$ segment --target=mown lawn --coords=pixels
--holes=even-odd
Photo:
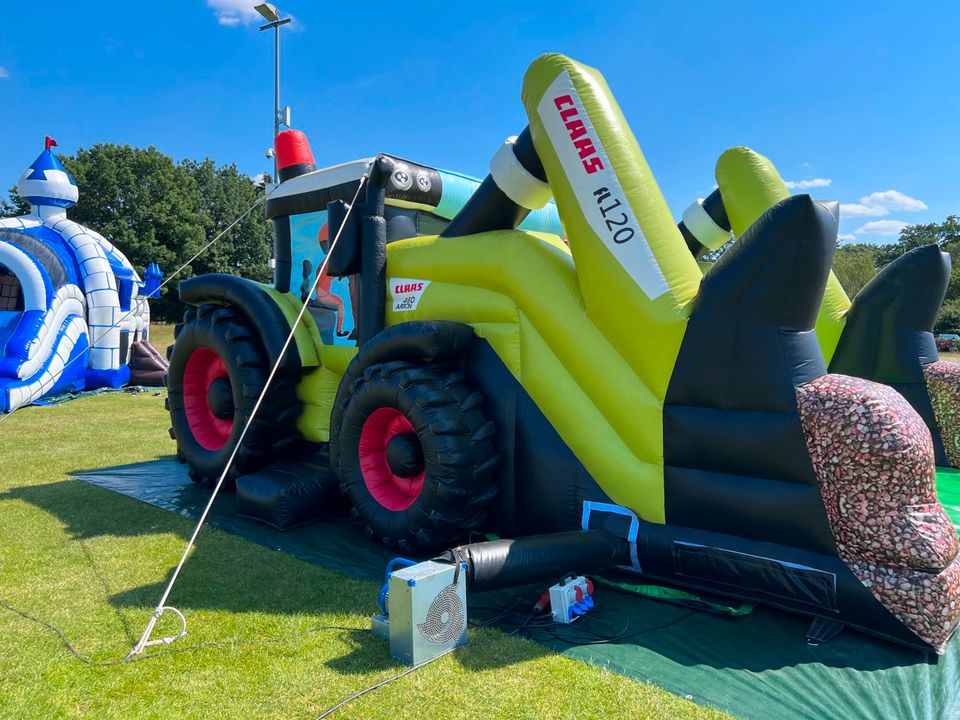
[[[0,607],[0,718],[311,718],[348,695],[404,669],[389,657],[387,644],[369,635],[369,619],[375,610],[376,587],[306,563],[214,529],[205,528],[170,601],[188,615],[189,635],[172,647],[173,652],[132,664],[93,668],[71,657],[55,634]],[[142,461],[172,453],[161,392],[92,396],[49,408],[26,408],[0,424],[0,599],[61,628],[80,652],[99,662],[122,658],[138,637],[193,526],[192,521],[69,477],[71,471]],[[658,689],[557,655],[534,643],[490,629],[472,629],[468,646],[341,709],[335,718],[579,718],[596,717],[701,719],[727,717]],[[171,335],[168,327],[154,334],[154,343],[163,350]],[[332,624],[349,630],[308,630]]]
[[[151,323],[150,328],[150,341],[165,357],[167,347],[172,344],[174,340],[173,335],[174,325],[163,323]]]

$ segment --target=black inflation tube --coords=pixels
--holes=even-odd
[[[554,581],[571,571],[580,574],[600,572],[618,565],[631,564],[628,542],[602,530],[564,532],[468,544],[449,549],[434,559],[439,562],[464,563],[468,591],[486,591],[544,581]]]
[[[519,226],[531,211],[517,204],[500,189],[492,175],[488,175],[446,228],[439,234],[443,237],[459,237],[488,231],[513,229]],[[547,179],[545,171],[535,148],[528,125],[513,143],[512,149],[517,160],[527,172],[544,183]]]

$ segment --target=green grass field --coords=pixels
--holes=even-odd
[[[214,529],[205,528],[170,600],[188,615],[189,634],[163,655],[130,664],[91,668],[72,657],[52,631],[0,608],[0,718],[311,718],[348,695],[404,669],[389,657],[387,644],[369,635],[369,618],[375,611],[376,587],[314,566]],[[102,663],[122,658],[137,639],[192,529],[193,521],[70,478],[71,471],[142,461],[173,453],[161,392],[90,396],[49,408],[25,408],[0,423],[0,599],[63,630],[80,653]],[[720,718],[725,716],[660,690],[550,652],[537,644],[490,629],[473,629],[468,646],[341,709],[335,718],[541,718],[545,717]],[[152,340],[162,350],[173,336],[169,328],[158,328]],[[349,630],[308,630],[332,624]],[[167,634],[173,626],[162,626],[156,635]]]
[[[174,327],[172,324],[156,323],[152,323],[150,329],[150,340],[153,345],[165,355],[167,347],[173,343],[173,331]]]

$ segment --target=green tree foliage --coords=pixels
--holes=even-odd
[[[940,310],[934,330],[937,333],[960,334],[960,303],[956,300],[946,300]]]
[[[877,261],[879,250],[877,246],[863,243],[843,245],[838,248],[834,258],[833,269],[840,283],[852,299],[872,277],[876,274],[878,267]]]
[[[960,333],[960,216],[953,215],[948,217],[943,223],[929,223],[909,226],[903,229],[897,242],[893,244],[879,247],[878,266],[881,267],[908,251],[925,244],[936,243],[942,251],[950,254],[952,263],[951,278],[944,303],[939,314],[934,330],[937,333]]]
[[[88,149],[80,149],[74,156],[60,156],[61,161],[75,180],[80,191],[78,203],[67,212],[70,218],[99,232],[122,251],[140,271],[153,260],[169,274],[203,245],[205,220],[200,211],[199,189],[192,176],[170,158],[152,147],[145,149],[133,148],[127,145],[97,144]],[[162,301],[156,304],[157,310],[166,315],[172,310],[171,293],[167,292]]]
[[[852,299],[870,281],[879,270],[905,253],[919,246],[934,243],[951,256],[952,266],[951,277],[946,296],[934,328],[935,333],[960,333],[960,215],[947,217],[944,222],[912,225],[904,228],[896,242],[884,245],[861,243],[839,245],[834,260],[833,269],[844,290]],[[708,261],[715,261],[730,244],[702,258]]]
[[[885,245],[852,244],[839,247],[834,262],[834,270],[847,293],[853,297],[876,272],[908,251],[923,245],[934,243],[951,256],[952,266],[951,277],[946,296],[934,328],[935,333],[960,333],[960,216],[953,215],[943,222],[912,225],[904,228],[896,242]]]
[[[8,192],[10,199],[0,197],[0,217],[7,217],[27,214],[29,211],[29,204],[20,197],[15,187],[11,187]]]
[[[211,241],[253,205],[264,193],[263,187],[238,171],[235,165],[216,166],[211,159],[201,161],[185,160],[180,164],[198,186],[200,203],[199,210],[204,219],[205,241]],[[267,264],[272,254],[272,227],[264,219],[262,208],[257,208],[248,214],[199,258],[195,263],[198,272],[224,272],[238,274],[260,281],[269,281],[273,276]]]
[[[948,217],[943,223],[918,224],[905,227],[901,232],[897,242],[889,245],[880,246],[879,260],[883,266],[908,251],[925,244],[936,243],[946,252],[951,252],[960,248],[960,216],[953,215]]]
[[[79,202],[67,212],[70,218],[99,232],[119,248],[142,274],[149,262],[157,262],[168,276],[232,223],[262,195],[264,189],[232,165],[218,166],[210,159],[176,161],[154,148],[134,148],[128,145],[97,144],[71,155],[58,156],[79,187]],[[239,274],[258,280],[269,280],[268,261],[271,255],[271,228],[258,207],[192,262],[164,290],[163,298],[152,303],[155,316],[175,321],[182,311],[175,288],[177,281],[198,273],[221,272]],[[0,202],[0,216],[23,214],[30,209],[12,188],[9,200]]]

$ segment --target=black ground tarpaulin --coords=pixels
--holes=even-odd
[[[748,720],[795,720],[960,719],[960,638],[953,638],[945,655],[938,659],[847,630],[827,644],[815,647],[805,644],[806,619],[761,607],[744,617],[720,616],[599,587],[597,609],[583,621],[558,633],[528,627],[522,633],[565,655],[602,666],[636,680],[649,681],[672,692]],[[358,578],[382,583],[384,567],[393,553],[364,539],[357,526],[346,520],[317,523],[284,532],[237,515],[233,496],[227,493],[216,501],[208,521],[211,525],[298,558]],[[185,468],[172,458],[78,474],[82,480],[192,518],[199,517],[210,490],[196,486],[187,477]],[[513,603],[515,591],[470,596],[471,617],[490,617],[493,609]],[[572,644],[590,637],[588,631],[601,638],[622,633],[626,638],[610,644]]]

